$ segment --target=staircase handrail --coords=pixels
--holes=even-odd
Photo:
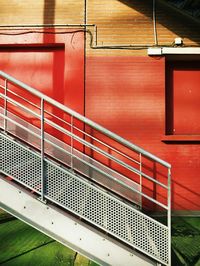
[[[50,97],[40,92],[36,89],[20,81],[6,73],[2,71],[0,71],[0,76],[8,80],[12,83],[18,86],[19,86],[29,92],[41,99],[42,99],[65,112],[78,119],[82,122],[101,132],[102,133],[115,140],[127,147],[139,153],[140,153],[146,157],[151,159],[155,161],[168,168],[171,168],[171,164],[163,160],[151,153],[134,144],[120,136],[115,133],[112,132],[104,127],[80,114],[77,112],[56,101]]]

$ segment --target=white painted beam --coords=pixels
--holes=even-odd
[[[153,55],[151,56],[156,55],[154,56],[158,55],[162,55],[162,49],[160,48],[148,48],[148,55]]]
[[[141,266],[157,265],[155,261],[151,260],[128,247],[123,245],[119,242],[81,221],[68,213],[61,210],[50,205],[46,205],[38,200],[37,198],[26,190],[24,190],[19,186],[0,177],[0,207],[33,227],[49,236],[72,249],[95,261],[101,265],[105,265],[122,266],[126,265]]]
[[[162,50],[162,54],[178,54],[187,55],[185,54],[191,55],[196,54],[200,54],[200,47],[179,47],[175,48],[171,47],[163,47]]]
[[[148,48],[148,55],[152,55],[150,56],[157,55],[200,55],[200,47],[161,47],[157,48]]]

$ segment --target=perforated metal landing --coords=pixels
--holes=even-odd
[[[152,257],[166,265],[168,264],[168,228],[162,224],[156,221],[139,211],[103,190],[79,176],[73,174],[66,168],[64,168],[45,157],[45,198],[83,218],[97,227],[102,229],[140,251]],[[18,182],[40,194],[41,190],[41,161],[40,154],[21,143],[1,133],[0,134],[0,163],[1,171],[5,174],[13,177]]]

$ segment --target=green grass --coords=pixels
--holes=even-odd
[[[30,266],[36,266],[34,265],[40,266],[44,266],[53,265],[57,266],[58,265],[62,266],[67,265],[73,265],[73,261],[75,254],[76,253],[66,248],[60,244],[56,242],[52,242],[45,246],[40,247],[36,249],[30,251],[24,254],[20,254],[19,256],[4,263],[3,265],[8,266],[14,266],[18,265],[23,266],[29,265]]]
[[[11,266],[51,266],[68,266],[66,265],[75,266],[97,266],[97,264],[78,254],[57,242],[53,240],[49,237],[41,233],[35,229],[3,212],[0,211],[0,265]],[[200,218],[185,217],[172,217],[172,266],[200,266]]]
[[[200,265],[200,218],[196,217],[197,218],[191,217],[174,217],[172,220],[172,247],[177,256],[179,260],[179,264],[177,266],[181,265],[194,266]]]
[[[5,215],[2,213],[0,213],[0,265],[11,266],[36,266],[65,266],[69,265],[72,266],[96,266],[97,264],[80,255],[59,243],[53,240],[49,237],[41,233],[40,232],[17,219],[10,220],[4,219]]]
[[[6,219],[9,220],[14,218],[14,217],[0,209],[0,224],[3,220],[3,223]]]
[[[39,246],[45,245],[46,244],[52,241],[52,239],[43,234],[31,227],[26,224],[25,224],[18,220],[13,220],[0,224],[0,240],[1,238],[0,247],[1,252],[0,255],[0,263],[9,259],[10,258],[15,257],[19,255],[27,252]]]

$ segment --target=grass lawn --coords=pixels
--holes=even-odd
[[[181,265],[194,266],[200,266],[200,219],[199,217],[193,218],[195,217],[173,217],[172,222],[172,245],[173,249],[179,260],[179,264],[177,265],[183,266]]]
[[[97,266],[97,264],[80,255],[59,243],[19,220],[15,219],[10,220],[8,215],[0,211],[0,265],[11,266],[50,266],[68,266]]]
[[[57,242],[24,223],[16,219],[9,219],[12,217],[0,211],[0,265],[11,266],[52,266],[96,266],[97,264],[80,255]],[[172,217],[172,266],[200,266],[200,218],[184,217]]]

